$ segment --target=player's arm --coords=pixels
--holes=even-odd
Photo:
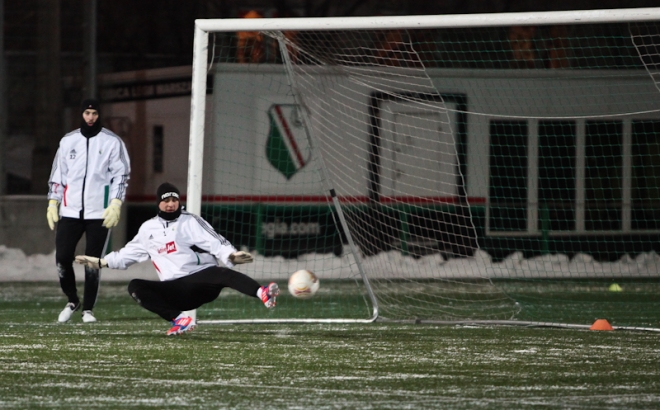
[[[119,221],[121,212],[121,207],[126,195],[128,183],[130,176],[130,160],[124,143],[117,136],[117,144],[110,158],[109,170],[111,183],[110,188],[110,201],[102,216],[104,220],[103,225],[107,228],[111,228],[117,225]]]
[[[127,243],[123,248],[118,251],[109,253],[105,258],[108,263],[108,267],[115,269],[125,270],[131,265],[149,260],[150,256],[146,248],[142,243],[140,239],[141,235],[140,231],[134,238],[134,239]]]
[[[103,268],[108,267],[108,265],[105,259],[86,255],[77,255],[74,259],[76,263],[81,264],[91,269],[99,269]]]
[[[139,238],[140,236],[140,231],[134,238],[121,249],[118,251],[110,253],[103,258],[98,258],[85,255],[79,255],[75,257],[75,261],[78,263],[94,269],[98,269],[106,267],[113,269],[125,270],[133,264],[143,262],[149,259],[149,255],[146,249],[142,244]]]
[[[116,142],[109,160],[109,169],[111,181],[110,192],[110,198],[124,201],[127,191],[128,183],[130,176],[131,169],[130,164],[130,159],[125,145],[121,139],[117,137]]]
[[[65,161],[60,161],[60,149],[58,149],[53,162],[48,184],[49,187],[48,196],[47,221],[51,230],[54,230],[56,224],[59,220],[59,207],[63,194],[63,175],[64,177],[63,169],[66,165]]]
[[[213,255],[218,260],[230,268],[238,264],[249,263],[253,261],[252,255],[244,251],[238,251],[227,239],[215,232],[211,225],[199,216],[193,215],[186,227],[185,234],[189,239],[195,238],[193,244]]]

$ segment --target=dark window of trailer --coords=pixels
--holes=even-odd
[[[164,147],[164,135],[163,126],[159,125],[153,126],[153,172],[158,173],[163,173],[163,163],[164,159],[163,157]]]
[[[587,121],[585,128],[586,139],[585,148],[585,226],[586,230],[598,231],[603,230],[620,230],[622,226],[622,177],[623,125],[621,121]]]
[[[528,124],[524,121],[498,121],[490,121],[490,136],[489,171],[490,175],[489,190],[490,209],[489,226],[491,231],[527,231],[527,199],[528,159],[527,155],[528,133]]]
[[[632,206],[631,229],[660,229],[660,119],[650,121],[632,121],[632,188],[631,196]]]
[[[539,219],[538,229],[543,229],[543,220],[547,218],[549,222],[549,229],[555,231],[575,230],[576,188],[576,123],[571,121],[540,121],[538,128],[539,141],[538,154],[539,179],[538,184]]]

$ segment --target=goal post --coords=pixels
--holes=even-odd
[[[268,312],[253,301],[225,290],[218,301],[198,311],[199,323],[288,322],[341,323],[398,320],[465,323],[584,324],[604,316],[620,327],[649,328],[658,327],[660,276],[660,108],[659,76],[660,8],[459,15],[322,18],[272,18],[196,20],[193,59],[187,210],[201,215],[237,247],[255,253],[256,263],[235,268],[262,282],[278,281],[283,291],[277,309]],[[285,280],[298,268],[316,272],[322,286],[316,297],[301,301],[288,295]]]

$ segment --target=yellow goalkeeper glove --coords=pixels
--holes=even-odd
[[[105,259],[83,255],[79,255],[75,257],[75,262],[84,265],[89,268],[94,269],[98,269],[108,267],[108,265]]]
[[[254,261],[253,257],[250,253],[242,251],[232,253],[229,257],[229,260],[234,264],[238,265],[239,264],[250,263]]]
[[[48,206],[47,211],[47,219],[50,229],[54,231],[55,225],[59,220],[59,201],[55,200],[56,199],[51,199]]]
[[[106,208],[102,216],[104,219],[103,226],[109,229],[117,225],[119,221],[121,210],[122,201],[116,198],[111,201],[110,205]]]

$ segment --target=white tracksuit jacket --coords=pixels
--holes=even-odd
[[[106,128],[102,128],[98,134],[90,138],[83,136],[79,129],[66,134],[61,141],[54,160],[49,181],[49,188],[48,199],[54,199],[60,202],[60,216],[65,217],[91,219],[102,219],[102,214],[112,199],[125,200],[127,185],[130,173],[130,160],[125,146],[121,138]]]
[[[200,217],[182,210],[181,214],[175,221],[167,221],[157,216],[143,223],[136,236],[119,251],[109,253],[104,258],[108,264],[108,268],[125,270],[131,265],[151,259],[161,281],[168,281],[189,275],[212,266],[218,266],[217,260],[222,261],[228,268],[235,266],[229,260],[229,256],[236,250],[229,241],[214,231],[210,224]]]

